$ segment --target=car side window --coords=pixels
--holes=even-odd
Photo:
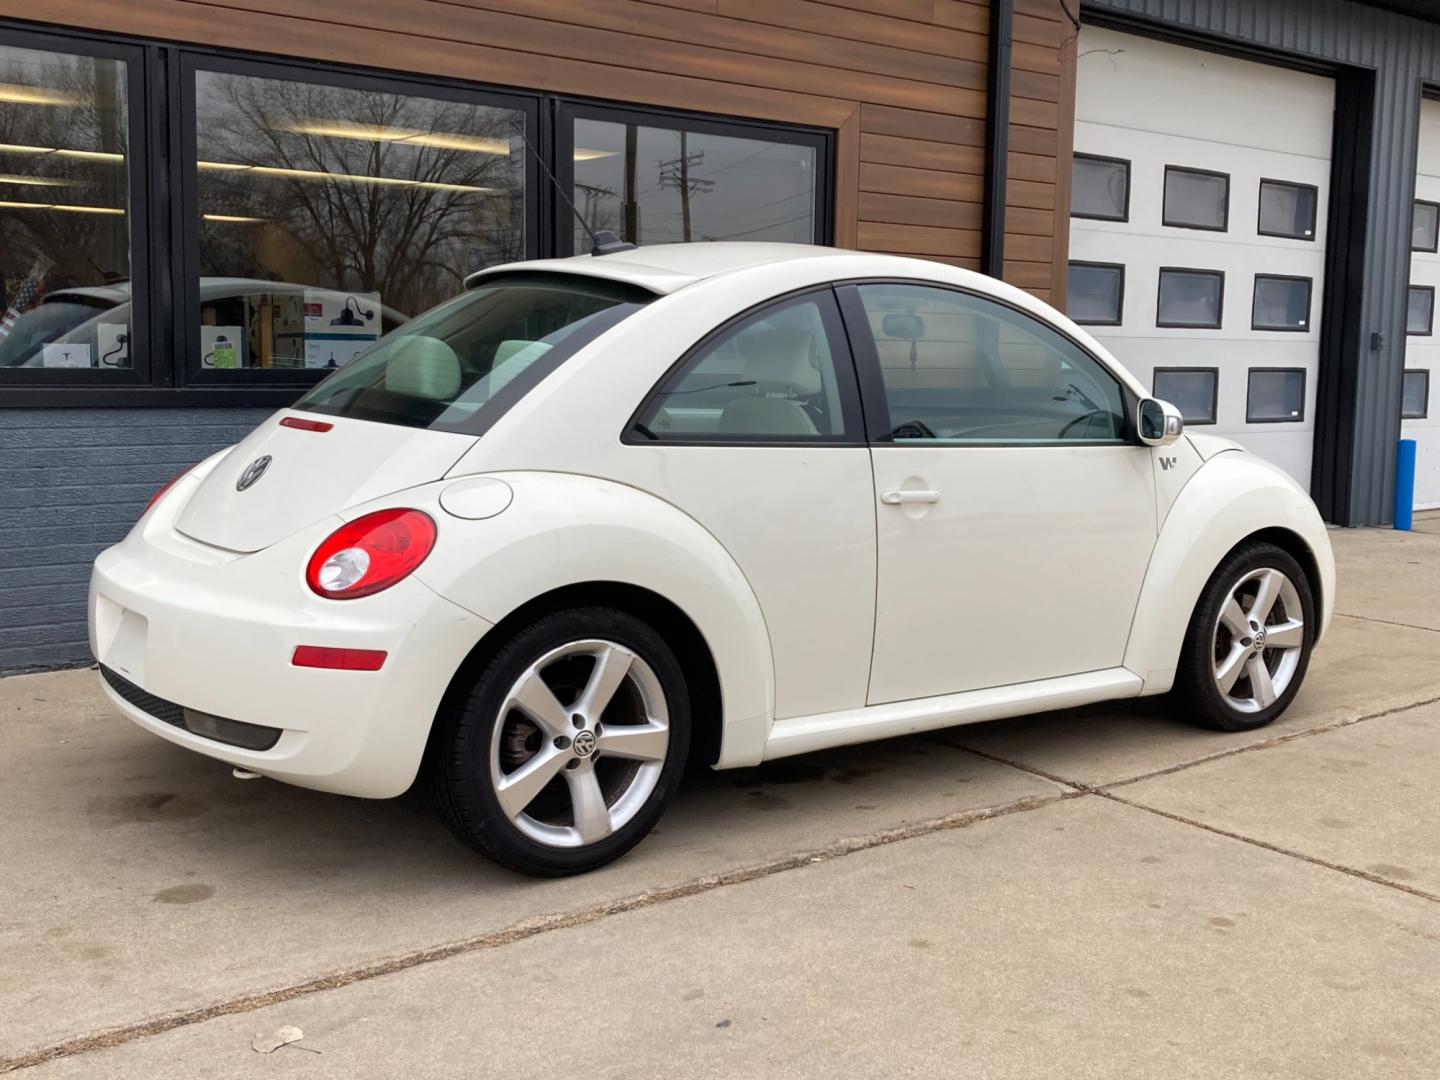
[[[859,422],[851,365],[832,292],[827,289],[774,303],[729,324],[705,341],[657,385],[631,425],[629,440],[679,443],[832,442],[844,440],[848,432],[858,438]]]
[[[1121,441],[1126,433],[1124,399],[1119,381],[1073,341],[1028,315],[1007,306],[965,292],[920,284],[876,283],[856,287],[873,340],[888,418],[871,425],[885,441],[971,444],[1110,443]]]

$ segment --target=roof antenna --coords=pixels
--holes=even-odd
[[[592,241],[591,256],[601,256],[636,249],[637,245],[622,240],[609,230],[594,230],[583,217],[549,168],[529,140],[525,133],[523,116],[517,116],[512,122],[512,126],[549,180],[555,192],[571,210],[575,217]]]

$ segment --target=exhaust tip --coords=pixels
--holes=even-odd
[[[235,779],[245,781],[258,779],[262,777],[260,773],[239,767],[232,768],[232,774]]]

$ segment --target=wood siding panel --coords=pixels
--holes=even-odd
[[[818,127],[835,132],[835,239],[839,244],[979,266],[984,185],[989,4],[980,0],[529,0],[242,0],[46,0],[42,17],[56,24],[167,41],[459,80],[470,83]],[[1035,272],[1057,247],[1044,225],[1058,213],[1056,153],[1065,147],[1066,85],[1058,54],[1070,31],[1053,0],[1018,0],[1013,56],[1006,262],[1036,288],[1054,289]],[[0,0],[0,15],[32,20],[37,12],[30,0]]]
[[[1074,95],[1073,63],[1067,68],[1067,55],[1073,57],[1074,26],[1063,13],[1059,0],[1015,0],[1014,44],[1006,193],[1005,280],[1063,304],[1066,254],[1068,250],[1068,148],[1072,138]]]
[[[979,204],[984,190],[983,177],[978,175],[940,172],[934,170],[905,168],[897,166],[862,162],[860,168],[860,192],[889,193],[939,199],[959,199]]]
[[[916,111],[871,104],[862,106],[861,130],[868,133],[952,143],[969,146],[984,147],[986,143],[986,124],[983,118]],[[1038,152],[1028,148],[1016,147],[1031,152]]]
[[[977,61],[983,64],[988,56],[988,17],[978,32],[968,33],[943,26],[892,18],[882,14],[837,7],[813,0],[719,0],[719,13],[727,17],[804,30],[821,35],[865,42],[871,42]]]
[[[910,168],[927,169],[983,175],[985,168],[985,153],[983,148],[872,134],[861,133],[861,161],[903,166]]]

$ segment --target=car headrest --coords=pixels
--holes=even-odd
[[[392,343],[386,364],[385,389],[409,396],[444,401],[453,400],[459,392],[461,383],[461,367],[459,359],[453,348],[440,339],[418,334],[397,339]]]
[[[741,337],[741,347],[746,356],[745,379],[754,381],[760,394],[780,394],[788,396],[812,396],[822,391],[821,373],[810,362],[813,335],[807,330],[784,328],[750,330]]]

